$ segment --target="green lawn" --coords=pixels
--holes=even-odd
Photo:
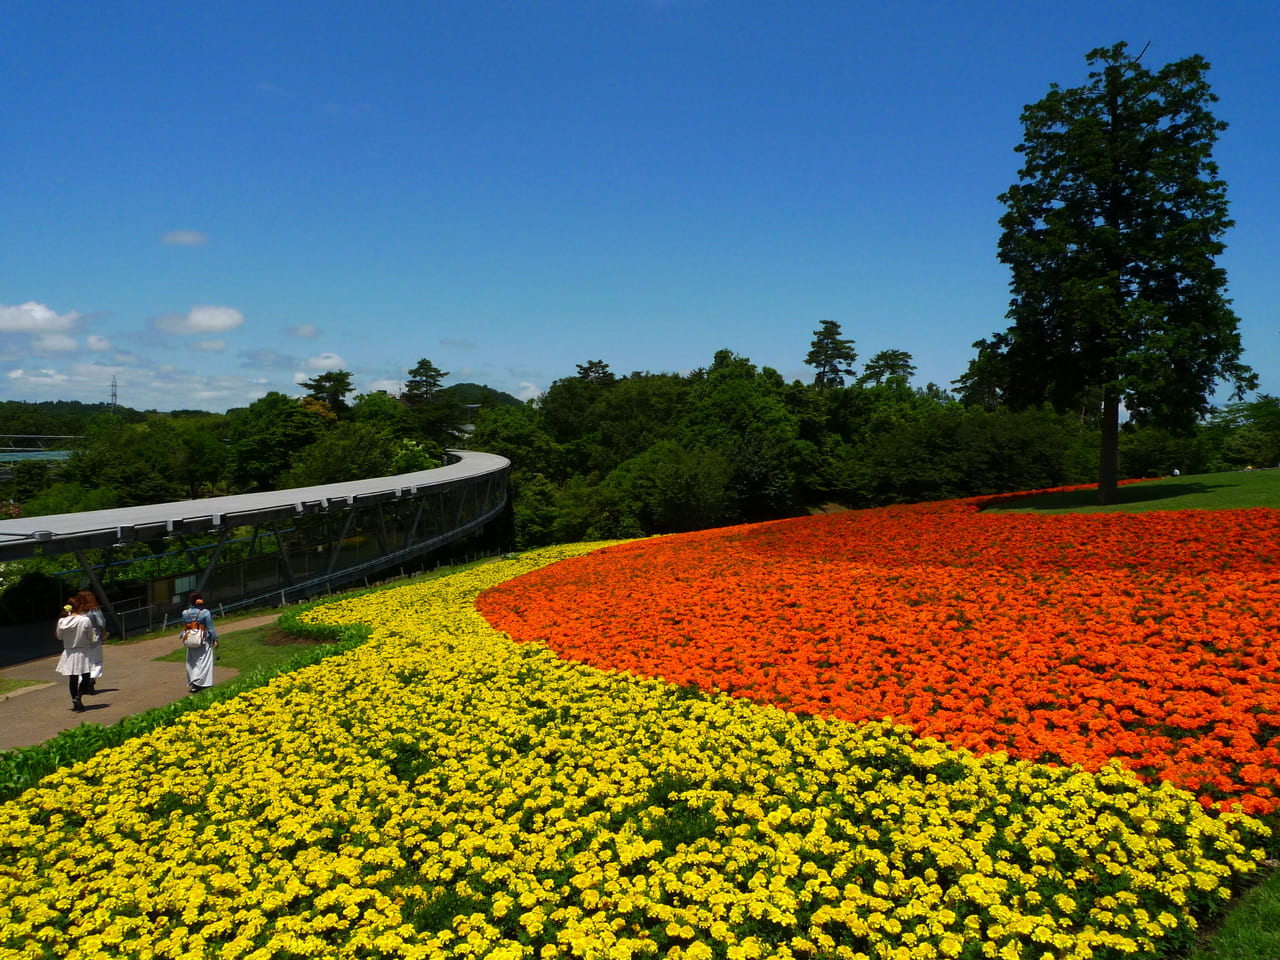
[[[299,651],[300,645],[309,645],[308,640],[285,643],[269,643],[268,641],[278,631],[274,625],[268,625],[236,630],[233,622],[219,628],[219,643],[216,653],[217,666],[230,667],[243,673],[258,667],[271,668],[289,660]],[[185,661],[185,650],[178,646],[175,636],[175,651],[156,659],[171,662]]]
[[[47,685],[40,681],[0,678],[0,696],[4,696],[22,688],[30,686],[40,686]]]
[[[1280,875],[1273,867],[1268,878],[1241,897],[1221,927],[1190,955],[1189,960],[1280,960]]]
[[[1123,485],[1118,490],[1117,503],[1104,507],[1096,505],[1096,492],[1091,489],[1021,499],[1006,507],[991,508],[1014,512],[1059,513],[1072,512],[1125,512],[1192,509],[1239,509],[1259,507],[1280,508],[1280,469],[1270,469],[1172,477]]]

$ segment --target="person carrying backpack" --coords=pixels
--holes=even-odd
[[[217,634],[213,624],[212,615],[204,606],[203,599],[199,591],[190,594],[188,607],[182,611],[184,644],[186,651],[186,673],[190,693],[194,694],[213,685],[214,663],[214,652],[218,644]]]

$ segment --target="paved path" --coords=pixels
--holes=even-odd
[[[104,673],[97,683],[97,693],[84,698],[86,712],[73,713],[66,678],[56,673],[57,655],[0,668],[0,678],[40,681],[44,686],[24,687],[0,697],[0,750],[36,745],[85,722],[108,726],[125,717],[182,699],[189,695],[184,663],[156,660],[180,648],[176,635],[124,644],[106,643]],[[279,613],[217,623],[219,635],[275,622]],[[237,675],[237,670],[215,664],[214,679],[217,685]]]

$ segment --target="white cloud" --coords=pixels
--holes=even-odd
[[[6,306],[0,303],[0,330],[6,331],[47,333],[64,331],[73,329],[82,316],[74,311],[60,315],[44,304],[30,301],[16,306]]]
[[[262,393],[256,384],[241,377],[193,373],[190,362],[178,365],[144,362],[136,365],[114,365],[89,362],[76,363],[70,370],[69,382],[60,388],[59,394],[77,392],[81,397],[97,399],[109,394],[112,377],[116,378],[119,403],[140,410],[203,409],[220,410],[249,403]]]
[[[8,393],[15,399],[30,401],[41,399],[66,400],[81,400],[91,402],[104,402],[110,399],[111,379],[117,373],[129,374],[129,368],[108,367],[86,362],[72,362],[64,368],[40,368],[22,367],[7,372],[5,382]],[[153,387],[157,382],[154,377],[140,375],[136,378],[160,394],[166,391]],[[120,403],[142,409],[143,403],[130,403],[122,392]],[[129,381],[121,378],[121,386]]]
[[[87,402],[102,402],[110,399],[112,378],[116,378],[119,404],[139,410],[204,409],[219,411],[247,405],[274,389],[288,394],[299,392],[283,377],[192,372],[191,356],[180,363],[158,363],[153,359],[137,357],[113,351],[105,354],[75,356],[64,354],[57,360],[29,359],[0,366],[0,399],[41,400],[81,400]],[[196,368],[203,370],[206,365],[202,361]]]
[[[320,332],[319,328],[310,322],[287,327],[285,332],[293,336],[304,339],[314,339],[319,336]]]
[[[541,395],[542,391],[535,383],[524,381],[518,385],[514,394],[517,398],[523,401],[528,401]]]
[[[180,335],[194,335],[226,332],[242,325],[245,321],[244,315],[234,308],[222,306],[195,306],[186,314],[166,314],[156,318],[152,321],[155,327],[169,333]]]
[[[112,341],[98,335],[89,335],[86,339],[86,346],[90,351],[99,352],[108,350],[112,348]]]
[[[28,370],[19,368],[7,372],[6,377],[15,383],[43,386],[57,386],[68,382],[71,378],[52,369]]]
[[[208,236],[202,232],[191,230],[175,230],[164,234],[161,239],[165,245],[193,247],[191,246],[204,246],[208,241]]]
[[[475,350],[477,345],[474,340],[468,339],[448,338],[444,338],[439,341],[441,346],[459,349],[470,350]]]
[[[69,352],[78,350],[78,344],[75,338],[61,333],[50,333],[40,337],[33,343],[33,349],[39,352]]]
[[[380,379],[372,382],[364,392],[371,393],[383,391],[393,395],[398,395],[401,391],[403,387],[403,381],[390,379]]]
[[[211,340],[201,341],[195,344],[196,349],[207,352],[220,352],[226,350],[227,344],[225,340],[217,339]]]
[[[341,356],[331,352],[326,352],[307,359],[305,365],[310,370],[318,370],[323,371],[336,370],[345,368],[345,361]]]

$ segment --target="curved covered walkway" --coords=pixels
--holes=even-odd
[[[199,589],[217,615],[248,607],[287,604],[408,565],[443,546],[477,534],[506,510],[509,461],[497,455],[450,449],[450,464],[407,474],[303,488],[49,516],[0,520],[0,562],[38,556],[65,558],[65,575],[49,601],[46,621],[56,615],[58,592],[88,586],[99,597],[115,635],[128,636],[174,622],[186,593]],[[46,633],[19,624],[0,628],[0,664],[40,655],[48,643]]]
[[[442,491],[500,475],[504,482],[509,461],[493,454],[450,450],[454,462],[438,468],[413,473],[334,484],[239,495],[37,517],[0,520],[0,561],[171,537],[176,534],[208,531],[335,511],[345,511],[354,506],[415,498],[427,492]]]

